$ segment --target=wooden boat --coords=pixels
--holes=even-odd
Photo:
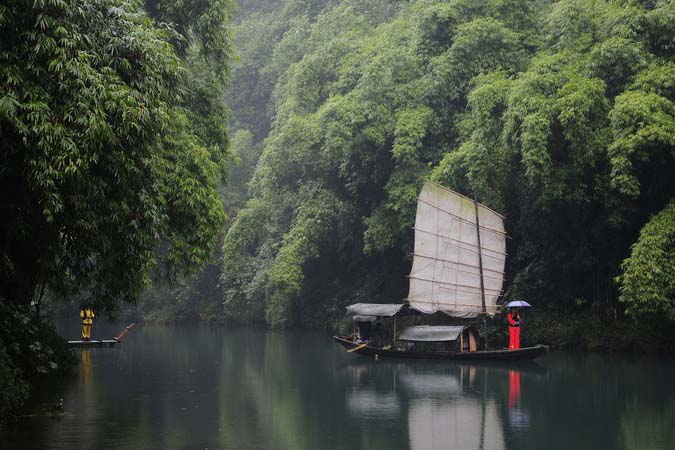
[[[419,352],[409,351],[393,348],[388,349],[373,347],[355,342],[348,337],[333,336],[333,339],[342,346],[356,354],[374,357],[397,358],[427,359],[442,360],[490,360],[501,361],[532,360],[544,354],[548,351],[548,347],[544,345],[539,345],[512,350],[505,349],[468,352],[446,352],[442,351],[430,352]]]
[[[121,343],[124,338],[128,333],[135,325],[135,323],[131,323],[124,328],[119,334],[112,339],[102,340],[71,340],[67,341],[68,345],[74,347],[113,347]]]
[[[506,234],[502,216],[478,202],[434,183],[426,182],[418,196],[415,226],[415,241],[408,297],[402,304],[375,304],[359,303],[347,307],[347,315],[351,317],[355,325],[353,337],[333,337],[351,353],[387,357],[441,359],[523,360],[536,358],[547,351],[549,347],[542,345],[519,349],[490,349],[487,340],[487,318],[493,316],[503,308],[497,303],[502,293],[506,255]],[[478,332],[472,326],[412,326],[397,332],[396,319],[406,310],[420,314],[430,315],[440,312],[459,320],[474,321],[482,319],[484,331],[482,343]],[[371,332],[372,324],[380,325],[387,317],[394,320],[390,346],[382,345],[381,339],[372,339]]]

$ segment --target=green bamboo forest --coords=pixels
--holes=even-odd
[[[417,195],[425,181],[432,181],[471,197],[504,215],[508,239],[504,301],[524,300],[532,304],[530,340],[567,348],[654,352],[675,352],[675,3],[670,0],[484,0],[238,0],[30,0],[9,0],[0,5],[0,339],[0,418],[21,407],[35,378],[68,370],[76,362],[44,313],[92,300],[100,314],[158,322],[179,322],[286,329],[339,329],[348,303],[399,303],[407,296]]]
[[[229,90],[234,148],[241,154],[255,154],[258,161],[248,185],[250,196],[225,235],[222,259],[223,314],[231,321],[264,322],[271,326],[320,325],[342,316],[344,304],[359,301],[397,302],[406,295],[416,197],[424,180],[430,179],[476,198],[505,215],[509,234],[506,299],[525,299],[543,309],[596,313],[607,320],[673,322],[675,209],[673,86],[675,78],[673,21],[674,5],[670,2],[536,2],[532,1],[302,2],[251,5],[235,27],[240,58]]]

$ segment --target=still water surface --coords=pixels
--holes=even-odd
[[[272,333],[263,331],[143,326],[133,330],[119,349],[76,350],[82,363],[65,387],[41,394],[47,402],[64,398],[64,414],[61,418],[25,418],[0,437],[0,448],[20,449],[234,449],[334,450],[539,449],[675,449],[675,360],[663,359],[551,353],[533,363],[490,365],[468,363],[379,360],[348,354],[323,333]],[[109,336],[119,327],[96,323],[94,331]]]

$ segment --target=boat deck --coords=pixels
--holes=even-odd
[[[91,340],[87,341],[79,340],[71,340],[67,341],[69,346],[78,347],[111,347],[116,345],[120,343],[118,340],[111,339],[107,340]]]

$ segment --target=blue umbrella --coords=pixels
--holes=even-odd
[[[508,308],[529,307],[531,307],[531,305],[525,301],[512,301],[505,305]]]

